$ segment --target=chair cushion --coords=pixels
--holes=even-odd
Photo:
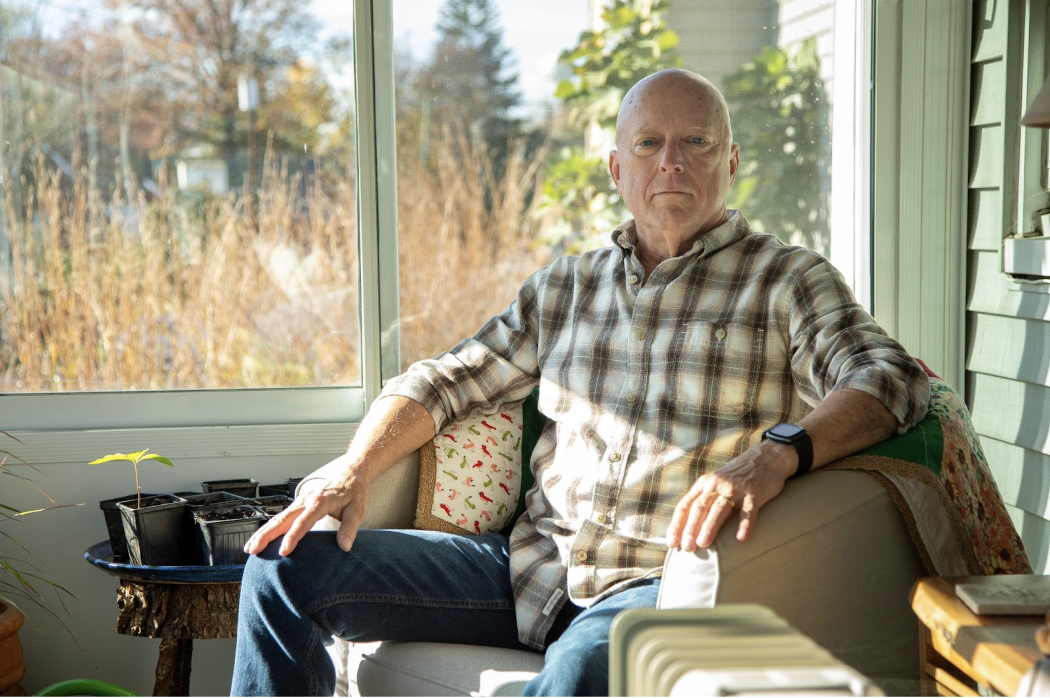
[[[384,642],[353,646],[360,656],[356,676],[359,695],[416,696],[519,695],[525,683],[537,674],[543,665],[543,655],[533,651],[468,645],[416,642],[408,643]],[[352,657],[349,675],[354,676]]]

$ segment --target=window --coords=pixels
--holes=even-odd
[[[117,4],[86,2],[1,3],[0,107],[3,190],[0,227],[0,392],[21,393],[360,385],[356,203],[351,79],[351,12],[332,3],[305,4],[289,0],[223,3],[134,0]]]
[[[699,3],[659,0],[392,0],[388,2],[245,0],[223,14],[204,1],[131,0],[113,5],[82,0],[0,1],[0,175],[0,409],[22,428],[48,423],[80,428],[344,421],[358,418],[385,379],[417,359],[446,350],[508,304],[524,277],[556,256],[608,243],[608,232],[627,216],[604,167],[622,87],[587,68],[630,55],[638,76],[674,64],[709,76],[728,96],[744,164],[730,197],[756,227],[830,256],[867,302],[867,112],[869,4],[842,0],[760,0],[749,3]]]
[[[755,228],[828,255],[842,269],[864,303],[869,303],[867,169],[870,165],[867,111],[866,77],[869,19],[853,2],[778,0],[745,3],[536,1],[524,4],[510,0],[394,0],[392,13],[397,137],[397,222],[400,318],[386,318],[399,332],[400,361],[384,368],[384,376],[394,375],[413,361],[447,350],[510,302],[524,277],[558,255],[609,243],[608,232],[629,216],[616,196],[605,166],[623,86],[656,69],[680,65],[705,75],[723,90],[730,105],[742,164],[728,204],[741,208]]]

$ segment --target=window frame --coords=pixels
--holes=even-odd
[[[360,288],[361,386],[258,389],[232,389],[125,392],[0,394],[0,413],[5,415],[3,428],[10,431],[31,430],[68,431],[323,424],[342,425],[358,422],[382,389],[383,382],[399,372],[397,207],[392,3],[372,0],[353,0],[354,65],[356,117]],[[878,47],[884,45],[877,17],[874,23],[859,25],[867,39],[854,50],[848,69],[854,80],[841,93],[853,110],[865,111],[870,97],[865,87],[867,40]],[[871,168],[870,153],[851,165],[853,188],[862,187],[857,202],[868,196],[865,182],[879,173]],[[853,259],[851,276],[860,282],[873,265],[865,260],[856,227],[851,225]],[[872,0],[866,0],[858,7],[850,0],[836,0],[836,4],[860,16],[873,13]],[[850,214],[855,225],[871,207],[858,204]],[[888,40],[895,49],[899,44],[899,33]],[[877,124],[862,124],[860,129],[874,130]],[[868,247],[875,247],[874,225]],[[877,284],[862,284],[875,294]]]

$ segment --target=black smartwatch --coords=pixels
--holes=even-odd
[[[813,460],[813,452],[811,440],[805,429],[797,425],[788,423],[781,423],[765,431],[762,436],[763,441],[767,439],[780,443],[792,445],[798,454],[798,466],[796,472],[790,477],[796,477],[806,474],[811,468]]]

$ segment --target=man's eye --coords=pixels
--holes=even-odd
[[[648,147],[654,145],[655,141],[654,139],[644,139],[639,141],[638,145],[644,147]]]
[[[703,137],[695,136],[690,138],[690,142],[694,144],[701,145],[705,144],[707,141]]]

